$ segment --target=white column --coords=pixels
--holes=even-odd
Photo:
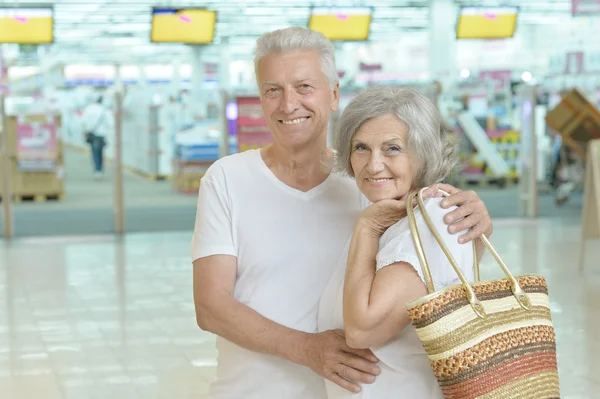
[[[146,65],[142,63],[142,64],[139,65],[139,72],[140,70],[139,77],[138,86],[145,91],[147,90],[149,85],[148,83],[148,79],[146,69]],[[149,97],[148,102],[152,101]]]
[[[182,79],[180,69],[181,71],[181,66],[182,64],[180,59],[179,58],[175,58],[172,63],[173,73],[171,87],[171,93],[172,95],[176,95],[179,91],[181,87],[181,83]]]
[[[115,91],[117,91],[121,92],[124,90],[124,86],[122,77],[121,72],[121,65],[119,64],[114,65],[115,70],[114,87]]]
[[[456,49],[455,28],[457,9],[453,0],[430,0],[430,7],[429,36],[430,40],[429,53],[430,76],[432,80],[439,80],[443,87],[443,91],[447,91],[456,77],[455,54]]]
[[[192,46],[191,49],[192,54],[191,58],[192,72],[192,79],[191,77],[192,84],[189,105],[190,112],[192,120],[196,120],[204,118],[206,114],[205,106],[206,106],[202,98],[202,87],[204,79],[204,66],[202,60],[202,46]]]
[[[229,132],[228,121],[226,115],[226,107],[231,94],[231,83],[230,64],[232,60],[231,53],[231,45],[228,43],[227,38],[223,38],[221,44],[221,49],[220,53],[218,75],[219,83],[220,103],[219,112],[221,128],[221,139],[219,151],[221,157],[229,155],[229,140],[230,136]]]
[[[123,84],[120,69],[120,65],[116,64],[115,69],[114,115],[115,119],[114,150],[113,162],[114,168],[114,183],[113,187],[114,203],[114,229],[116,234],[122,234],[125,232],[124,217],[124,200],[123,181],[122,158],[122,102]],[[143,70],[140,75],[143,76]]]
[[[4,126],[0,134],[0,179],[1,183],[0,188],[0,196],[2,197],[3,219],[3,237],[6,239],[12,238],[13,234],[13,221],[11,208],[12,204],[11,169],[10,157],[8,145],[7,128],[6,118],[4,106],[5,102],[4,94],[0,90],[0,123]],[[0,76],[1,72],[2,66],[0,61]],[[0,53],[2,50],[0,44]]]
[[[537,151],[536,128],[535,112],[537,99],[535,86],[522,86],[519,93],[519,105],[518,110],[521,121],[520,144],[520,191],[519,195],[520,215],[523,217],[538,217],[538,208],[537,165]]]

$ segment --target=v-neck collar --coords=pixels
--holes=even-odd
[[[253,150],[263,172],[274,184],[292,196],[305,200],[310,200],[323,193],[329,185],[332,178],[332,174],[331,172],[324,181],[318,185],[307,191],[302,191],[292,187],[280,180],[266,164],[262,157],[260,148],[255,150]]]

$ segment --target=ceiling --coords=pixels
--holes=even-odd
[[[49,50],[49,58],[56,62],[167,62],[175,57],[188,57],[189,49],[183,45],[154,45],[149,43],[150,31],[150,10],[152,6],[200,6],[218,11],[215,44],[205,48],[208,53],[216,54],[220,44],[226,41],[251,45],[254,40],[264,32],[293,25],[307,26],[311,5],[375,5],[370,40],[377,42],[389,42],[408,34],[423,34],[428,30],[429,8],[430,0],[322,1],[280,0],[245,1],[241,0],[219,0],[197,1],[184,0],[151,2],[147,0],[57,0],[53,1],[35,0],[0,0],[1,5],[52,3],[55,10],[55,43]],[[555,24],[570,17],[570,0],[533,0],[477,1],[456,0],[457,5],[519,5],[521,10],[519,24]]]

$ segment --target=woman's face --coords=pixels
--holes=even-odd
[[[400,199],[406,196],[413,186],[414,173],[410,156],[406,153],[408,134],[406,125],[391,114],[369,120],[363,124],[352,140],[351,164],[357,184],[362,193],[373,203],[384,199]]]

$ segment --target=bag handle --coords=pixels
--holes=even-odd
[[[478,252],[476,243],[474,240],[473,247],[473,251],[474,263],[473,261],[474,278],[476,283],[480,283],[480,266]],[[420,236],[418,230],[415,228],[411,230],[414,242],[419,243],[416,247],[419,258],[421,261],[421,257],[426,260],[423,263],[427,264],[426,257],[422,248]],[[428,266],[426,272],[424,269],[424,273],[429,294],[436,291],[429,270]],[[407,209],[408,218],[410,225],[410,220],[415,218],[414,213],[414,209],[412,202],[412,197],[407,200],[411,202],[410,207],[413,212],[411,212]],[[440,189],[438,190],[446,197],[451,195]]]
[[[425,208],[423,198],[423,192],[428,188],[423,188],[417,193],[410,194],[407,201],[406,206],[410,230],[417,250],[417,254],[422,267],[426,285],[430,294],[436,291],[432,279],[430,269],[424,251],[417,226],[413,204],[414,197],[417,198],[418,204],[424,219],[429,229],[440,246],[460,280],[467,293],[467,299],[478,316],[482,318],[486,318],[486,312],[479,300],[478,300],[472,287],[460,269],[456,261],[442,239],[432,222]],[[492,254],[509,280],[512,292],[520,306],[527,310],[531,309],[531,302],[507,267],[486,237],[481,234],[480,238],[486,247]],[[476,260],[476,274],[477,276],[479,273],[478,261]],[[449,193],[439,190],[444,196],[448,197]],[[477,259],[476,250],[473,251]]]

